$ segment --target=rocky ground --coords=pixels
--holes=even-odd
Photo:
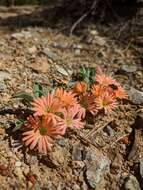
[[[39,15],[36,17],[35,9],[25,8],[17,8],[10,10],[1,8],[0,18],[0,119],[0,190],[21,189],[63,190],[118,190],[122,189],[127,190],[143,190],[143,136],[142,132],[143,126],[143,61],[142,53],[143,37],[141,34],[141,27],[133,36],[134,25],[137,31],[137,20],[142,24],[138,14],[135,19],[129,20],[125,23],[105,25],[96,25],[92,23],[77,30],[79,35],[71,36],[67,35],[71,26],[68,22],[61,21],[52,25],[44,20]],[[16,118],[15,111],[22,107],[18,99],[13,98],[14,94],[21,91],[32,92],[33,84],[38,81],[40,84],[50,86],[59,83],[67,84],[72,74],[77,72],[81,66],[91,67],[95,67],[99,64],[106,72],[110,74],[120,82],[128,92],[130,99],[121,105],[118,111],[109,116],[99,115],[93,119],[93,124],[88,125],[79,133],[74,133],[68,134],[58,141],[53,151],[46,156],[42,156],[32,152],[28,152],[21,143],[21,138],[18,132],[12,132]],[[30,20],[24,20],[25,18]]]

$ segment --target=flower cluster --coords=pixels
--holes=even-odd
[[[118,100],[127,98],[127,94],[118,82],[111,77],[106,75],[102,72],[100,68],[99,68],[95,79],[95,83],[91,86],[85,82],[77,82],[73,88],[68,91],[61,88],[57,88],[53,93],[49,93],[46,97],[42,97],[35,99],[32,103],[32,109],[34,112],[33,116],[30,116],[27,120],[27,124],[23,127],[27,130],[23,134],[23,140],[26,146],[29,146],[30,149],[38,148],[38,152],[46,154],[51,149],[53,144],[55,140],[63,136],[68,128],[75,128],[80,129],[84,127],[84,123],[83,121],[85,117],[87,112],[92,113],[90,114],[95,115],[103,110],[105,114],[110,113],[118,106],[119,102]]]
[[[98,70],[97,74],[95,78],[95,82],[90,88],[86,82],[78,82],[75,86],[73,90],[77,95],[81,106],[85,109],[85,112],[88,112],[87,111],[93,114],[94,115],[103,110],[106,113],[104,114],[110,113],[116,108],[117,108],[119,104],[119,100],[128,98],[128,96],[126,92],[122,86],[114,79],[110,76],[106,76],[99,67]]]
[[[25,145],[30,147],[30,149],[35,149],[33,148],[38,147],[38,152],[46,154],[51,148],[53,144],[54,140],[64,135],[68,127],[69,128],[76,128],[78,129],[83,128],[84,124],[81,120],[82,115],[83,117],[83,112],[82,107],[78,103],[77,99],[72,91],[67,91],[61,88],[57,88],[55,92],[54,93],[50,93],[45,97],[38,98],[33,101],[32,103],[34,114],[27,119],[27,122],[25,126],[26,132],[23,133],[23,140],[25,143]]]

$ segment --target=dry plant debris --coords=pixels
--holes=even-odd
[[[114,24],[109,26],[89,24],[87,30],[77,27],[82,36],[75,36],[69,37],[64,33],[66,24],[70,31],[71,25],[67,22],[62,22],[53,29],[49,23],[46,28],[42,27],[29,27],[27,22],[23,28],[15,28],[14,23],[15,15],[10,23],[13,30],[8,30],[8,28],[0,28],[1,39],[0,44],[0,102],[1,106],[0,113],[1,120],[0,127],[0,189],[40,189],[61,190],[65,189],[72,190],[88,190],[92,189],[115,190],[124,188],[126,190],[132,187],[134,190],[143,188],[142,181],[143,170],[142,147],[142,121],[136,124],[139,128],[135,126],[136,120],[143,109],[142,101],[143,71],[142,67],[141,48],[134,45],[130,38],[130,43],[120,44],[111,37],[113,34],[122,37],[129,35],[128,22],[122,31],[118,30],[118,24]],[[58,107],[55,109],[60,109],[59,114],[55,113],[50,114],[49,110],[41,109],[38,105],[53,97],[54,102],[58,100]],[[78,125],[65,125],[66,116],[72,116],[77,113],[79,117],[73,118],[78,120]],[[15,13],[4,12],[3,22],[9,21],[6,19]],[[50,128],[45,127],[46,124],[41,128],[42,116],[44,122],[51,122]],[[35,135],[28,141],[28,135],[33,133],[33,126],[37,132],[35,140]],[[69,100],[65,103],[72,103],[75,105],[62,106],[60,102],[65,100]],[[137,148],[132,158],[128,159],[128,157],[134,148],[134,143]],[[41,24],[41,18],[33,16],[27,21],[38,19]],[[38,138],[42,139],[42,151],[40,145],[38,149]],[[50,150],[45,147],[45,142],[47,142],[47,136]],[[52,127],[55,123],[60,124],[60,128]],[[45,135],[49,129],[52,136]],[[67,95],[72,96],[72,101],[67,99]],[[21,96],[22,103],[17,97]],[[59,93],[59,98],[54,96]],[[38,153],[39,149],[42,154]],[[78,130],[75,126],[79,126]]]

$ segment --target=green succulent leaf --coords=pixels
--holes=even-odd
[[[90,84],[93,84],[94,83],[95,73],[95,68],[91,67],[82,67],[79,74],[81,79],[85,81]]]
[[[33,97],[30,93],[24,92],[20,92],[16,94],[12,97],[16,98],[20,98],[24,104],[28,104],[28,105],[32,102],[34,98]]]
[[[22,126],[26,124],[26,121],[22,119],[20,119],[16,121],[15,124],[15,128],[13,129],[13,133],[14,132],[21,129]]]
[[[38,98],[42,96],[43,94],[43,90],[42,86],[38,83],[35,83],[34,86],[34,90],[33,88],[35,98]]]

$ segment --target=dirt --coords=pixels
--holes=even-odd
[[[116,190],[120,189],[131,190],[138,190],[143,188],[142,163],[143,153],[142,149],[143,145],[142,137],[143,121],[143,105],[140,103],[135,104],[131,100],[124,102],[120,105],[119,110],[111,115],[104,115],[100,114],[96,117],[92,118],[93,122],[79,132],[70,132],[64,137],[56,143],[53,151],[46,156],[39,155],[32,151],[28,151],[21,142],[21,137],[19,133],[11,131],[14,127],[16,119],[15,110],[22,108],[22,104],[13,95],[18,92],[23,91],[32,93],[34,83],[38,82],[43,85],[53,86],[62,83],[67,84],[71,77],[71,73],[77,73],[81,66],[92,67],[99,65],[103,68],[106,73],[110,74],[123,85],[125,89],[129,92],[131,87],[143,92],[143,72],[142,45],[140,40],[140,46],[137,40],[143,38],[141,34],[133,35],[131,33],[136,25],[132,19],[125,23],[105,25],[91,23],[87,26],[78,27],[77,31],[78,35],[68,36],[72,24],[66,23],[61,20],[54,25],[45,21],[42,17],[36,16],[41,19],[31,26],[29,25],[37,20],[30,15],[35,14],[35,8],[22,8],[11,10],[3,8],[3,13],[0,14],[0,35],[1,39],[0,44],[0,115],[0,183],[0,189],[4,190],[11,189],[31,189],[54,190],[88,190],[92,189],[101,190]],[[22,24],[20,18],[23,22],[23,14],[27,14],[26,18],[30,18]],[[129,32],[125,41],[123,41],[127,30]],[[140,135],[136,135],[136,130],[140,131]],[[133,156],[129,156],[131,151]],[[130,67],[134,64],[134,68]],[[42,26],[39,25],[40,21]]]

